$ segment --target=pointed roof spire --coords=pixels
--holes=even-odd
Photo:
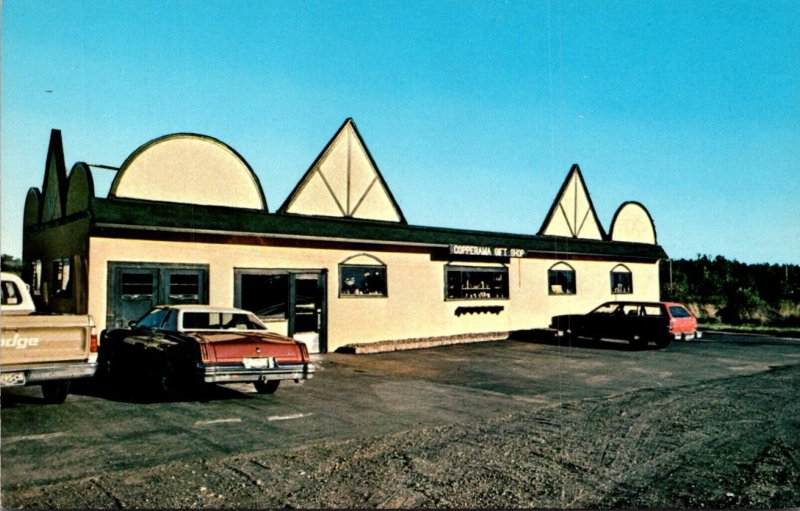
[[[403,214],[387,185],[352,119],[348,117],[325,147],[278,211],[281,214],[294,214],[339,217],[407,223]]]
[[[551,208],[538,234],[602,240],[608,237],[599,221],[579,166],[574,164],[561,187]]]
[[[63,217],[65,213],[67,194],[67,176],[61,134],[60,130],[52,129],[49,143],[42,189],[42,200],[40,218],[43,223]]]

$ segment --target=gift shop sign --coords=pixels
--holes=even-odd
[[[471,245],[449,245],[450,255],[486,256],[484,257],[503,257],[520,258],[526,255],[526,249],[499,247],[481,246]]]

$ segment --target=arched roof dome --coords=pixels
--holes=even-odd
[[[655,228],[652,218],[646,208],[641,203],[630,201],[622,204],[618,209],[612,221],[611,233],[610,237],[612,241],[622,241],[655,244],[657,243]]]
[[[130,155],[119,170],[112,184],[109,197],[124,198],[266,210],[267,206],[259,180],[247,162],[231,147],[216,139],[204,135],[180,133],[164,136],[144,144]]]

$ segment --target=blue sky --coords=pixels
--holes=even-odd
[[[0,250],[20,256],[22,212],[27,188],[41,187],[50,128],[62,129],[68,169],[75,161],[119,166],[132,151],[151,139],[173,132],[198,132],[215,137],[234,147],[257,171],[271,211],[277,209],[342,122],[352,116],[410,224],[536,234],[573,162],[580,165],[602,224],[607,231],[617,207],[630,199],[645,204],[655,221],[659,242],[672,258],[719,254],[745,262],[800,263],[800,2],[622,1],[317,1],[3,1],[2,6],[2,173]],[[106,193],[113,173],[94,170],[99,195]]]

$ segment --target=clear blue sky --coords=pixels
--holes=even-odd
[[[601,222],[608,231],[616,207],[628,199],[644,203],[655,220],[659,242],[673,258],[719,254],[745,262],[800,263],[800,2],[762,1],[389,1],[38,1],[5,0],[2,4],[2,252],[20,256],[22,212],[27,188],[41,185],[50,128],[62,129],[68,169],[77,161],[118,166],[140,145],[163,134],[186,131],[211,135],[233,146],[258,172],[271,212],[281,204],[344,119],[352,116],[410,224],[536,234],[572,163],[580,164]],[[106,194],[113,173],[94,170],[99,195]]]

